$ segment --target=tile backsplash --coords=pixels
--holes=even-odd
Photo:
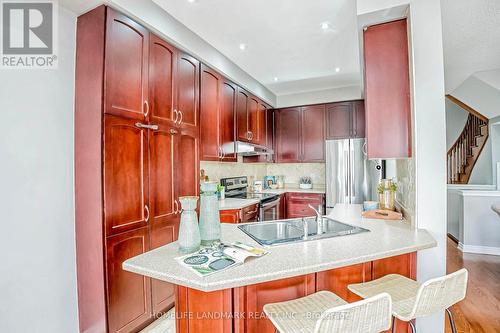
[[[240,161],[232,163],[230,162],[217,162],[201,161],[201,169],[204,169],[210,180],[218,182],[221,178],[243,176],[252,176],[257,180],[262,180],[266,175],[275,176],[281,175],[285,177],[285,181],[286,185],[291,187],[298,186],[300,177],[303,176],[308,176],[312,178],[313,186],[317,188],[325,187],[325,163],[287,163],[283,164],[279,163],[243,163]]]

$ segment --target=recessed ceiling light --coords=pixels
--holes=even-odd
[[[274,77],[274,81],[277,82],[278,81],[278,77]]]
[[[321,24],[321,28],[324,30],[326,30],[330,28],[330,24],[328,22],[324,22]]]
[[[337,66],[335,69],[335,73],[336,71],[338,73],[340,70],[339,66],[338,68]]]
[[[186,0],[190,3],[193,3],[197,0]]]
[[[245,50],[246,48],[246,44],[242,43],[241,42],[239,46],[240,50]]]

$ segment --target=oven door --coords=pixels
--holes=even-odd
[[[267,221],[278,220],[281,218],[280,215],[280,199],[278,195],[277,199],[269,202],[264,203],[260,205],[260,210],[259,219],[262,223],[262,221]]]

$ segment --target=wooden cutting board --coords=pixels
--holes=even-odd
[[[401,213],[392,211],[378,209],[376,210],[368,211],[361,213],[364,218],[376,219],[391,220],[402,220],[402,217],[403,218]]]

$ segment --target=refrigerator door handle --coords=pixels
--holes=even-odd
[[[350,193],[350,197],[351,199],[355,197],[356,195],[356,171],[355,158],[354,143],[355,142],[351,141],[350,148],[350,186],[351,190]],[[351,202],[352,204],[352,200],[350,200]]]

